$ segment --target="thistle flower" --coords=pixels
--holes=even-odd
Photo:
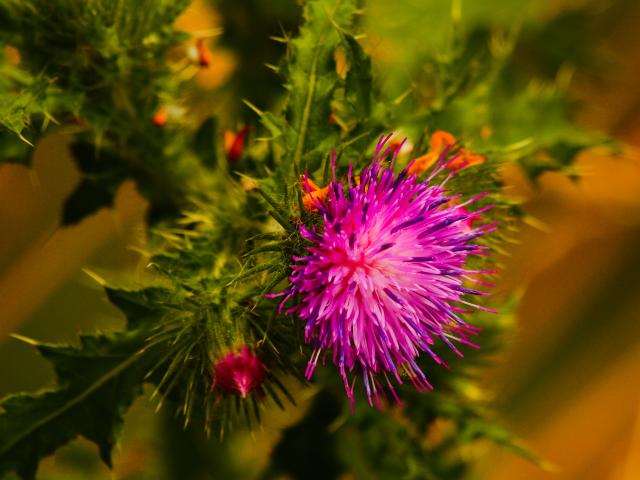
[[[470,255],[486,255],[487,247],[474,244],[473,240],[496,227],[492,224],[474,227],[472,222],[491,206],[469,213],[465,208],[486,194],[482,194],[463,202],[453,203],[462,195],[451,195],[443,188],[453,172],[440,184],[429,185],[430,181],[459,158],[458,154],[447,160],[447,148],[442,154],[435,169],[424,183],[409,173],[411,165],[397,175],[393,173],[394,156],[389,169],[380,163],[388,154],[399,150],[395,145],[386,146],[391,135],[380,139],[372,164],[362,171],[360,182],[354,182],[351,168],[345,183],[336,179],[334,158],[332,181],[325,201],[314,204],[324,223],[320,229],[300,227],[301,235],[310,242],[305,257],[294,257],[289,289],[271,296],[285,296],[280,309],[293,297],[298,301],[286,313],[296,314],[306,322],[305,341],[315,346],[305,376],[310,379],[322,354],[324,359],[329,352],[341,375],[347,395],[354,403],[354,384],[357,376],[362,377],[370,405],[373,397],[380,406],[379,393],[385,394],[386,386],[399,403],[392,381],[402,384],[407,376],[418,390],[423,391],[433,388],[415,360],[423,351],[440,364],[444,363],[431,349],[438,339],[460,354],[453,341],[476,347],[467,339],[479,329],[466,324],[459,315],[483,308],[468,301],[466,295],[486,295],[482,292],[464,286],[464,281],[474,281],[473,275],[490,272],[464,268]]]
[[[212,389],[217,388],[228,394],[238,395],[245,399],[250,392],[255,390],[259,390],[267,374],[267,369],[263,362],[245,345],[236,353],[230,352],[216,362],[215,369],[215,374],[213,380]]]

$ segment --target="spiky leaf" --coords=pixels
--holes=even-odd
[[[79,347],[46,344],[30,341],[54,367],[57,379],[57,386],[49,390],[33,394],[18,394],[9,396],[0,401],[0,406],[4,411],[0,416],[0,475],[14,470],[24,479],[35,478],[38,462],[64,444],[81,435],[95,443],[99,449],[101,458],[107,465],[111,465],[111,452],[117,441],[122,426],[124,414],[135,398],[141,393],[145,370],[145,356],[141,351],[143,339],[138,332],[124,332],[110,335],[83,336]]]

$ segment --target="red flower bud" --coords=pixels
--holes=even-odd
[[[235,353],[230,352],[220,359],[219,359],[215,366],[215,372],[213,380],[212,389],[216,388],[228,394],[238,395],[245,399],[250,392],[257,390],[261,392],[260,388],[266,377],[267,373],[267,369],[263,362],[244,344],[239,352]]]
[[[238,161],[244,150],[244,146],[245,138],[249,130],[249,126],[245,126],[236,133],[231,131],[224,131],[224,147],[225,153],[229,162],[234,163]]]
[[[168,119],[168,114],[165,108],[161,106],[158,109],[154,115],[152,120],[154,124],[155,125],[159,127],[163,126],[167,123]]]
[[[204,43],[204,38],[199,38],[196,42],[197,56],[199,65],[204,68],[209,67],[212,61],[212,57],[211,52],[207,48]]]

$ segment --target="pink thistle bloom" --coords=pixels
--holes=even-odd
[[[448,149],[443,152],[433,172],[423,183],[409,173],[411,164],[396,176],[392,170],[395,154],[389,169],[380,162],[390,153],[399,151],[396,145],[386,146],[390,136],[380,139],[372,164],[363,170],[359,184],[355,184],[351,168],[346,182],[336,179],[334,157],[332,181],[325,201],[315,203],[324,224],[321,230],[300,226],[301,235],[311,243],[305,257],[294,257],[289,289],[273,296],[285,296],[280,308],[293,297],[298,301],[286,311],[296,314],[306,322],[305,341],[315,346],[305,376],[310,379],[321,355],[331,351],[334,365],[339,369],[348,396],[353,404],[355,378],[362,377],[370,405],[374,397],[380,407],[379,393],[385,394],[384,382],[399,403],[392,380],[400,384],[408,377],[419,391],[431,390],[432,386],[415,361],[423,351],[440,364],[444,363],[431,349],[438,339],[460,354],[453,341],[477,347],[468,339],[479,330],[465,323],[459,315],[476,309],[489,310],[467,301],[465,295],[487,295],[463,286],[464,281],[474,281],[472,275],[491,272],[465,269],[468,255],[486,255],[487,247],[474,244],[472,240],[496,228],[493,223],[474,228],[472,221],[492,206],[472,212],[466,210],[467,206],[487,194],[486,192],[461,203],[453,203],[462,195],[449,195],[444,187],[455,171],[440,184],[430,185],[430,181],[457,159],[456,154],[446,161]]]
[[[245,345],[241,349],[239,353],[230,352],[216,362],[215,369],[215,374],[213,380],[212,389],[217,388],[228,394],[238,395],[245,399],[250,392],[257,390],[261,392],[260,388],[266,377],[267,373],[267,369],[263,362]]]

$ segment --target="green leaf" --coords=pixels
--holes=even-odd
[[[346,33],[344,37],[347,47],[347,57],[349,64],[349,69],[346,75],[346,90],[356,114],[356,118],[361,119],[366,119],[371,113],[372,106],[373,82],[371,60],[366,54],[356,38]]]
[[[111,452],[118,439],[126,410],[141,392],[145,371],[145,356],[142,351],[143,337],[137,332],[123,332],[109,335],[82,336],[80,347],[75,347],[40,343],[27,339],[22,339],[37,347],[41,354],[54,365],[58,384],[51,390],[33,394],[22,393],[6,397],[0,401],[0,407],[5,411],[0,416],[0,475],[15,470],[23,479],[34,479],[39,460],[80,435],[97,444],[102,459],[107,465],[111,466]]]
[[[75,224],[101,208],[112,206],[118,188],[128,175],[126,168],[121,158],[106,150],[98,151],[92,144],[85,142],[76,142],[70,148],[74,159],[83,176],[81,182],[65,201],[62,214],[62,223],[66,225]]]
[[[74,99],[69,96],[62,95],[59,89],[41,75],[34,77],[22,70],[14,66],[2,63],[2,59],[0,56],[0,76],[4,77],[0,82],[0,133],[3,128],[17,136],[20,140],[28,145],[32,146],[37,136],[32,133],[27,134],[26,130],[31,130],[33,120],[37,118],[42,121],[43,129],[51,118],[50,112],[60,107],[60,103],[66,103],[68,109],[75,105]],[[29,139],[25,135],[29,135]]]
[[[509,80],[505,78],[495,86],[491,100],[492,104],[490,122],[493,133],[492,143],[496,145],[524,145],[512,156],[519,163],[531,180],[535,180],[545,171],[561,171],[570,176],[575,176],[571,166],[580,152],[588,148],[609,143],[601,136],[586,132],[572,123],[568,115],[569,107],[565,92],[558,85],[530,85],[525,91],[511,92],[504,84]]]
[[[122,181],[111,182],[110,184],[92,179],[83,179],[70,196],[66,200],[63,208],[62,225],[70,225],[75,224],[102,208],[113,206],[115,194],[117,189]]]
[[[33,151],[32,147],[27,143],[19,139],[14,133],[7,131],[0,131],[0,150],[1,154],[0,159],[0,164],[5,163],[12,163],[28,165],[31,163]]]
[[[119,289],[105,288],[108,297],[112,304],[122,311],[126,318],[128,330],[133,330],[141,328],[153,328],[159,321],[161,316],[164,312],[163,303],[168,302],[171,297],[171,293],[168,289],[157,287],[150,287],[141,290],[133,291]]]
[[[334,55],[337,48],[343,42],[341,32],[350,30],[356,6],[352,0],[318,0],[309,2],[305,5],[304,14],[305,22],[300,31],[300,35],[289,43],[290,51],[282,70],[289,93],[285,115],[288,124],[281,142],[285,149],[285,171],[291,168],[298,173],[306,169],[313,170],[319,167],[323,157],[338,141],[338,128],[329,121],[331,113],[331,104],[336,88],[343,82],[336,70]]]
[[[179,204],[185,202],[183,188],[178,175],[182,172],[174,172],[181,166],[172,164],[170,160],[160,157],[157,165],[142,162],[138,152],[130,156],[118,151],[112,146],[99,148],[91,142],[80,140],[71,145],[71,154],[82,176],[79,184],[65,201],[62,220],[64,225],[73,224],[94,213],[101,208],[112,206],[119,187],[127,179],[134,180],[139,191],[151,204],[147,215],[150,222],[169,217],[176,216],[179,211]]]

